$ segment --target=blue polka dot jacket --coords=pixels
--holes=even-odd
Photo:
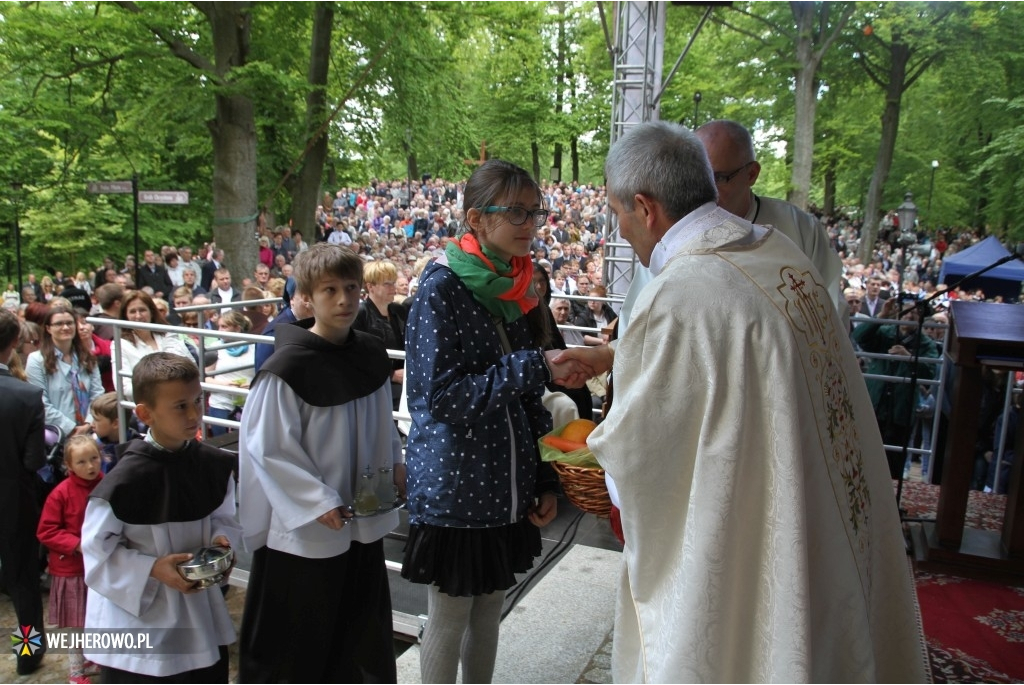
[[[412,424],[406,450],[408,505],[411,524],[480,528],[502,526],[522,520],[537,494],[557,489],[557,477],[550,465],[540,461],[536,441],[552,429],[552,419],[540,400],[550,375],[542,353],[533,343],[525,316],[504,326],[512,353],[505,353],[495,320],[454,273],[444,264],[432,263],[424,270],[409,316],[406,333],[406,383]]]

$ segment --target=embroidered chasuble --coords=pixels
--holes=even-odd
[[[614,362],[617,401],[587,442],[618,488],[626,546],[614,631],[613,672],[615,682],[925,682],[925,653],[895,499],[874,414],[852,347],[824,285],[806,257],[782,236],[716,209],[691,222],[685,240],[658,244],[651,261],[656,278],[641,291]]]

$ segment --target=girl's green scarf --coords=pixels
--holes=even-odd
[[[527,257],[513,257],[511,263],[507,263],[479,242],[472,234],[467,233],[458,241],[449,241],[445,252],[449,266],[471,291],[476,299],[494,316],[499,317],[506,323],[514,321],[538,305],[538,299],[532,288],[533,262]]]

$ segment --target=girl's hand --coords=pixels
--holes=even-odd
[[[546,492],[539,497],[537,501],[530,509],[528,513],[528,520],[539,528],[543,527],[550,523],[557,516],[557,499],[554,493],[550,492]]]

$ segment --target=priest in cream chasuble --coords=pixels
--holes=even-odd
[[[853,350],[819,274],[791,240],[772,229],[753,225],[707,202],[676,220],[661,201],[637,191],[632,208],[616,198],[614,147],[608,163],[610,201],[624,234],[656,277],[641,293],[614,356],[615,401],[607,417],[587,443],[617,485],[626,544],[614,633],[613,674],[616,682],[924,682],[926,657],[896,503],[874,414]],[[626,136],[650,135],[652,124],[645,124]],[[682,127],[657,121],[655,135],[667,127],[670,133]],[[661,141],[657,154],[672,147]]]

